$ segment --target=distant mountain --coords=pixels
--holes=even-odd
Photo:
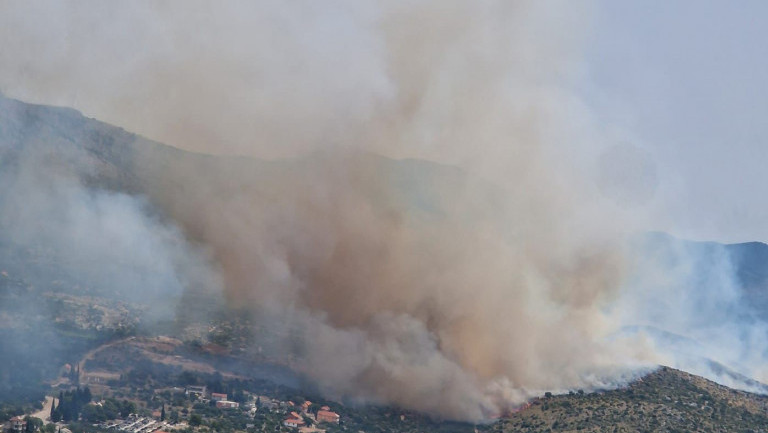
[[[686,266],[686,278],[680,283],[704,286],[711,284],[731,284],[738,292],[740,297],[739,304],[745,307],[749,313],[764,321],[768,321],[768,243],[754,242],[728,244],[706,241],[693,241],[680,239],[666,233],[652,232],[638,237],[639,250],[643,255],[661,266],[669,268]]]
[[[274,161],[262,160],[250,157],[214,156],[185,151],[149,140],[120,128],[84,116],[75,109],[25,103],[0,95],[0,169],[13,170],[22,158],[31,154],[47,156],[46,163],[54,163],[54,158],[61,158],[59,164],[67,163],[67,169],[94,187],[111,189],[122,192],[151,194],[145,187],[151,182],[157,181],[165,173],[181,170],[204,170],[197,173],[212,172],[225,177],[227,173],[247,171],[251,173],[250,180],[272,179],[279,174],[277,181],[295,177],[299,171],[312,170],[315,161],[337,157],[333,151],[317,152],[308,156]],[[384,175],[400,193],[405,194],[412,205],[432,212],[439,212],[439,205],[430,191],[437,184],[459,186],[464,174],[458,168],[416,159],[394,160],[370,153],[356,152],[353,157],[362,159],[365,167]]]
[[[750,304],[754,305],[757,309],[763,312],[764,317],[768,318],[768,244],[760,242],[749,242],[743,243],[724,245],[731,259],[738,279],[739,286],[743,288]]]

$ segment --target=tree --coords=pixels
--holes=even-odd
[[[83,390],[83,404],[86,404],[92,401],[92,393],[89,387],[87,385]]]
[[[55,422],[59,422],[61,419],[61,413],[59,409],[61,405],[61,400],[59,400],[59,402],[52,410],[51,417],[51,421],[55,423]]]
[[[57,401],[55,401],[52,407],[51,420],[54,422],[59,422],[62,418],[62,409],[61,411],[64,395],[61,390]]]
[[[242,389],[237,389],[232,392],[231,400],[239,403],[243,404],[245,403],[247,399]]]
[[[26,432],[28,433],[32,433],[37,431],[43,426],[43,422],[40,418],[28,416],[25,417],[26,425]]]
[[[136,405],[132,402],[125,400],[123,400],[120,405],[120,415],[124,418],[131,414],[136,412]]]
[[[164,404],[162,406],[160,419],[161,421],[165,421],[166,417],[166,414]]]
[[[108,419],[105,411],[103,407],[95,405],[88,405],[83,408],[81,415],[83,420],[92,423],[104,422]]]
[[[198,414],[192,414],[189,419],[189,424],[192,426],[197,426],[201,425],[202,421],[202,417]]]

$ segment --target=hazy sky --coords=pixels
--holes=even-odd
[[[588,53],[584,95],[604,122],[623,126],[656,159],[664,196],[664,211],[671,231],[690,237],[730,241],[751,240],[768,241],[768,170],[768,1],[608,1],[600,2]]]
[[[0,91],[27,101],[73,106],[92,116],[167,143],[196,150],[208,149],[194,142],[216,142],[219,150],[241,153],[244,145],[236,141],[262,133],[305,152],[321,136],[327,141],[341,140],[395,94],[382,60],[382,43],[373,29],[380,11],[375,2],[331,2],[320,8],[316,3],[268,1],[259,2],[185,3],[183,8],[168,3],[38,2],[5,2],[0,5]],[[653,227],[687,237],[725,241],[768,240],[768,200],[763,199],[763,187],[768,181],[764,165],[768,160],[768,77],[768,1],[630,1],[564,2],[536,3],[529,47],[518,48],[523,59],[523,74],[548,67],[548,55],[573,58],[560,63],[577,66],[575,89],[596,125],[618,142],[645,150],[658,178],[655,195],[643,205],[654,212]],[[525,30],[528,21],[518,24],[511,6],[506,26]],[[440,28],[407,37],[428,41]],[[472,45],[482,54],[483,38],[458,42]],[[261,151],[283,151],[279,145],[262,146]],[[312,118],[316,127],[294,128]],[[612,169],[619,174],[627,170],[620,164]]]

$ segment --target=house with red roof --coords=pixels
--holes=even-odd
[[[341,417],[336,413],[332,411],[326,405],[322,409],[317,412],[316,419],[318,423],[322,422],[335,423],[339,423]]]
[[[214,401],[226,401],[228,396],[227,394],[219,393],[211,393],[211,400]]]
[[[307,400],[302,404],[301,409],[302,413],[307,414],[312,404],[312,402],[308,400]]]
[[[240,403],[226,400],[219,400],[217,401],[216,402],[216,406],[217,408],[230,409],[238,408]]]
[[[283,425],[290,427],[297,428],[305,426],[305,422],[299,414],[295,412],[291,412],[288,418],[283,421]]]

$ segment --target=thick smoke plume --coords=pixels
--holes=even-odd
[[[627,368],[664,360],[643,333],[620,333],[628,318],[619,312],[633,308],[625,293],[632,283],[628,236],[644,228],[643,207],[656,188],[653,167],[646,160],[627,171],[643,174],[626,188],[609,184],[623,173],[611,167],[612,156],[631,167],[640,151],[613,145],[569,86],[580,74],[579,51],[591,14],[583,3],[507,1],[442,1],[301,3],[288,1],[181,5],[146,3],[62,2],[55,12],[38,13],[39,2],[3,6],[0,12],[0,39],[11,41],[0,54],[0,87],[12,96],[67,105],[176,146],[206,153],[292,159],[268,162],[248,158],[187,156],[140,147],[130,165],[148,202],[176,224],[170,227],[150,218],[142,202],[130,197],[60,192],[67,209],[103,209],[99,215],[161,245],[160,269],[196,269],[212,285],[221,278],[225,297],[233,307],[252,309],[300,336],[297,344],[285,344],[285,355],[330,395],[398,405],[449,418],[479,420],[496,415],[543,391],[612,386],[626,379]],[[212,266],[198,253],[182,254],[199,244],[210,254]],[[175,293],[184,278],[158,283]],[[84,225],[99,227],[86,212]]]
[[[345,152],[318,155],[291,163],[264,177],[228,169],[226,179],[213,179],[190,166],[181,172],[195,173],[203,188],[173,188],[170,181],[186,175],[165,172],[152,181],[150,195],[198,241],[212,248],[223,271],[227,296],[233,304],[267,308],[302,335],[300,367],[330,392],[371,398],[444,415],[480,419],[499,412],[507,404],[520,403],[539,390],[591,386],[593,377],[615,361],[609,350],[597,343],[608,329],[599,310],[621,285],[623,259],[617,231],[597,226],[569,199],[542,198],[543,189],[493,190],[488,184],[472,185],[460,171],[409,161],[393,163],[371,155]],[[397,167],[414,163],[415,184],[429,184],[429,195],[444,198],[436,203],[420,203],[413,190],[399,191],[393,183],[408,173],[397,173]],[[552,180],[539,178],[549,172],[543,167],[516,176],[522,185],[544,186]],[[569,188],[561,193],[582,194]],[[561,212],[570,218],[554,217]]]

